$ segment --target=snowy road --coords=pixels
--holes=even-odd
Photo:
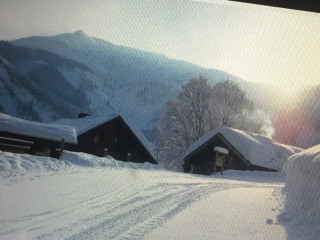
[[[276,199],[283,184],[259,183],[201,177],[156,170],[148,170],[117,167],[105,168],[77,168],[38,173],[28,173],[21,176],[2,178],[0,183],[0,235],[1,239],[140,239],[144,237],[148,239],[188,239],[199,238],[203,239],[221,236],[219,230],[225,231],[229,229],[234,234],[238,233],[241,240],[245,236],[265,236],[265,227],[277,234],[271,239],[285,239],[285,234],[283,228],[275,223],[279,205],[280,199]],[[203,235],[203,229],[211,223],[213,227]],[[273,224],[266,223],[266,219],[271,219]],[[252,217],[251,221],[242,221],[248,217]],[[259,224],[250,224],[257,220]],[[216,239],[228,239],[220,237]]]
[[[270,187],[244,188],[235,187],[219,192],[210,195],[206,198],[192,205],[187,209],[178,214],[166,222],[163,226],[156,229],[152,232],[146,235],[144,239],[191,239],[199,239],[232,240],[240,240],[244,239],[249,240],[263,239],[263,240],[286,239],[286,234],[285,229],[276,222],[277,210],[274,206],[277,201],[276,197],[279,189]]]

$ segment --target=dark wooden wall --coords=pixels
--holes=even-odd
[[[246,165],[240,157],[218,136],[208,141],[209,142],[196,152],[187,159],[186,158],[184,168],[185,172],[190,172],[190,166],[193,165],[194,167],[194,173],[203,174],[209,175],[213,173],[213,168],[215,157],[214,147],[219,146],[228,149],[229,153],[226,158],[225,166],[225,170],[229,169],[246,170],[252,170],[250,166]],[[218,167],[216,171],[221,171]]]
[[[134,134],[123,120],[119,117],[118,117],[86,132],[78,136],[78,144],[76,147],[68,145],[66,145],[66,149],[73,151],[76,151],[88,153],[98,156],[104,156],[105,151],[103,150],[108,149],[108,155],[109,155],[118,160],[124,161],[128,161],[128,153],[132,154],[129,161],[134,162],[147,162],[156,163],[154,159],[140,142],[138,138]]]

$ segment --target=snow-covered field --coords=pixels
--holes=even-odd
[[[216,175],[208,177],[164,171],[158,166],[147,163],[141,164],[119,162],[109,158],[99,158],[87,154],[64,152],[62,160],[0,152],[0,239],[164,239],[287,239],[286,228],[277,223],[277,217],[281,211],[284,201],[281,190],[284,185],[284,177],[282,173],[269,173],[226,171],[224,175]]]

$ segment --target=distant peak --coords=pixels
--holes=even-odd
[[[56,37],[61,38],[65,40],[66,39],[76,39],[77,41],[82,40],[88,40],[91,38],[81,30],[78,30],[74,32],[60,34],[55,36]]]
[[[75,35],[81,35],[86,36],[86,35],[82,30],[78,30],[73,33]]]

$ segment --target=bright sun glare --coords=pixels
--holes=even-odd
[[[296,106],[302,99],[300,99],[302,95],[301,95],[303,90],[306,88],[304,87],[291,86],[285,85],[281,85],[281,90],[282,97],[284,101],[284,106],[289,107],[289,108],[292,107]]]

